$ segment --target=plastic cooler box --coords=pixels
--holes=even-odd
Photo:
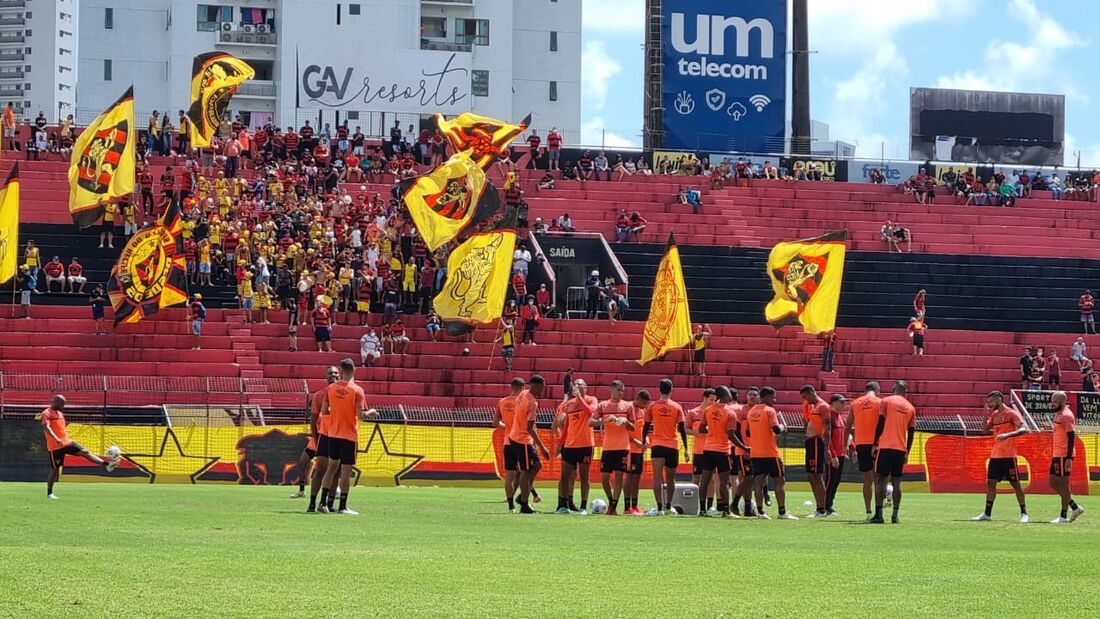
[[[691,483],[677,483],[675,486],[675,491],[672,498],[672,506],[679,514],[686,515],[698,515],[700,504],[699,506],[698,485]]]

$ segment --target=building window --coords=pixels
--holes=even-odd
[[[103,71],[104,77],[102,78],[106,81],[112,81],[112,59],[104,59],[103,64]]]
[[[447,22],[446,18],[440,17],[433,17],[421,16],[421,37],[429,39],[446,39],[447,35]]]
[[[347,111],[346,116],[347,120],[359,120],[360,116],[360,112],[356,111]]]
[[[555,31],[550,31],[550,52],[558,52],[558,33]]]
[[[349,15],[361,15],[361,4],[355,3],[351,3],[353,4],[349,4]]]
[[[199,4],[197,7],[197,31],[217,31],[219,27],[220,22],[233,22],[233,7],[229,6],[220,6]]]
[[[25,69],[24,72],[27,73],[31,72],[31,65],[25,65]],[[59,66],[59,71],[62,67]]]
[[[484,46],[489,46],[489,20],[483,19],[456,19],[456,43]]]
[[[489,96],[489,71],[485,70],[472,70],[471,73],[472,79],[471,90],[473,96],[485,97]]]
[[[32,17],[32,12],[28,11],[24,14],[25,19],[31,19]]]
[[[32,31],[31,29],[27,29],[26,31],[25,29],[25,36],[28,37],[32,36]]]
[[[30,55],[32,52],[32,48],[28,47],[26,47],[24,52],[26,56],[27,55]]]
[[[556,81],[549,81],[549,100],[554,101],[558,101],[558,90]]]
[[[29,83],[25,83],[24,86],[24,91],[29,91],[31,88],[31,84]]]
[[[105,29],[113,29],[113,8],[107,7],[109,8],[105,8],[104,19],[104,25]]]

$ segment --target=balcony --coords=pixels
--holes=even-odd
[[[276,98],[276,86],[273,81],[263,80],[252,80],[238,85],[235,96],[240,97],[272,98]]]
[[[23,88],[13,88],[0,86],[0,97],[23,97]]]
[[[0,62],[10,61],[21,62],[24,60],[25,56],[23,52],[21,51],[15,53],[0,53]]]
[[[21,26],[25,25],[26,21],[24,18],[20,17],[4,16],[0,16],[0,26]]]
[[[0,70],[0,79],[22,79],[24,76],[24,70]]]
[[[420,49],[425,50],[456,52],[472,52],[472,44],[467,40],[459,41],[440,39],[421,39]]]
[[[216,43],[220,45],[235,44],[252,45],[273,46],[277,45],[277,35],[273,32],[262,33],[254,32],[245,32],[238,30],[237,31],[221,32],[216,32]]]
[[[421,0],[422,4],[450,6],[461,5],[471,6],[474,4],[474,0]]]
[[[9,8],[25,8],[26,4],[26,0],[0,0],[0,9]]]
[[[25,36],[21,35],[0,36],[0,45],[9,44],[22,44],[25,40]]]

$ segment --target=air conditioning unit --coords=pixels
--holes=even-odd
[[[233,36],[231,32],[221,32],[220,35],[220,42],[233,42]]]
[[[242,31],[246,33],[252,33],[256,31],[256,27],[251,24],[247,24],[242,26]]]
[[[232,32],[236,30],[236,24],[232,22],[220,22],[219,26],[219,30],[224,33],[225,32]]]
[[[257,24],[255,27],[257,33],[268,33],[271,31],[271,27],[267,24]]]

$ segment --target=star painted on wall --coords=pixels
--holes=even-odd
[[[363,447],[358,451],[360,455],[357,460],[356,471],[362,476],[364,469],[372,471],[380,471],[387,476],[392,475],[395,485],[400,485],[402,477],[413,469],[424,459],[424,455],[409,454],[392,451],[383,433],[381,424],[375,423],[370,436]]]
[[[123,458],[145,473],[149,476],[149,483],[156,483],[158,476],[172,478],[186,478],[192,484],[218,461],[220,457],[209,457],[197,455],[189,455],[185,453],[178,437],[172,428],[168,428],[162,438],[159,452],[155,454],[139,454],[129,453],[123,454]]]

